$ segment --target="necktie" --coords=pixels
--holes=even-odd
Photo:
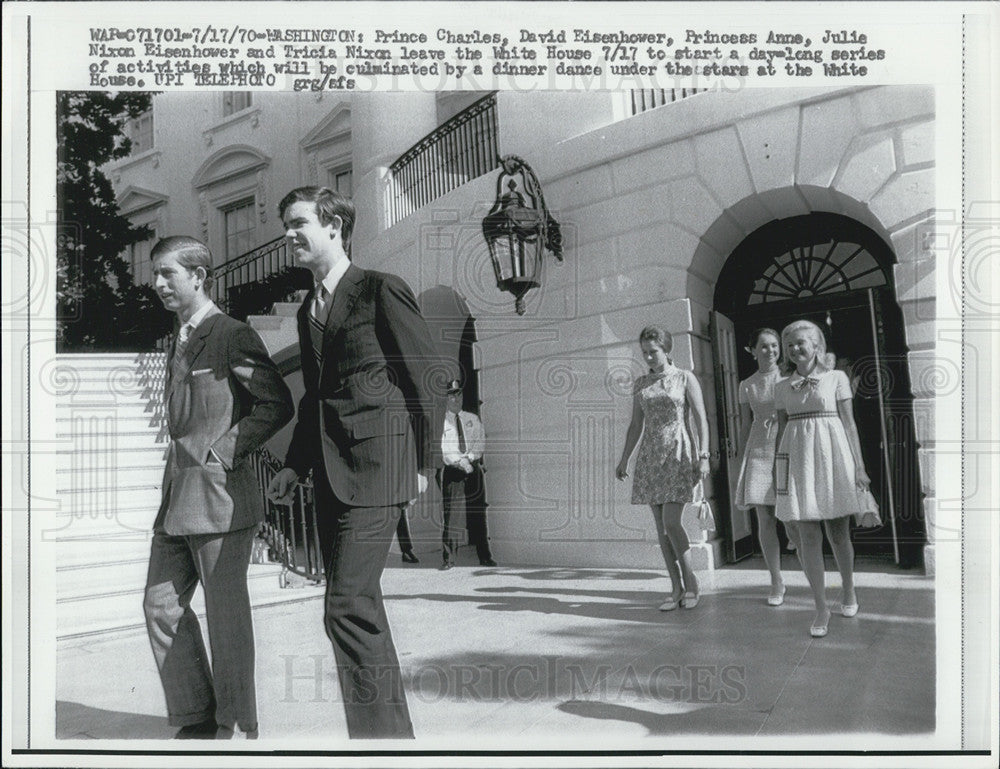
[[[325,324],[325,312],[327,301],[329,295],[324,284],[320,283],[317,287],[309,315],[309,328],[313,351],[318,366],[321,366],[323,353],[322,351],[323,335]]]
[[[460,416],[459,414],[455,414],[455,421],[458,440],[458,444],[459,452],[464,455],[467,451],[467,444]]]
[[[184,355],[193,327],[190,322],[186,322],[180,327],[174,347],[174,351],[171,363],[171,376],[174,377],[183,365]]]

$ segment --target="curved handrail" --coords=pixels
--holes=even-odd
[[[260,485],[265,511],[265,519],[258,534],[269,546],[269,560],[282,563],[284,569],[306,579],[319,583],[325,579],[312,482],[308,480],[296,482],[291,505],[276,504],[266,496],[266,490],[272,478],[284,465],[264,447],[250,455]]]

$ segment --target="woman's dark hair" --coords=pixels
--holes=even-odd
[[[781,343],[781,334],[772,328],[768,327],[761,327],[754,330],[748,339],[747,348],[752,351],[756,346],[762,334],[767,334],[772,335],[778,343],[780,349]]]
[[[778,357],[776,362],[780,367],[784,358],[780,333],[772,328],[768,327],[761,327],[754,330],[748,339],[748,344],[744,349],[752,355],[757,344],[761,336],[765,334],[772,335],[778,343],[779,348]]]
[[[644,341],[652,342],[658,345],[665,353],[669,354],[672,350],[672,339],[671,334],[661,327],[651,325],[644,328],[639,335],[639,340],[640,344]]]

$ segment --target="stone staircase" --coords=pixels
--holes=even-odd
[[[144,628],[142,602],[153,522],[159,505],[167,439],[162,397],[166,363],[163,353],[59,355],[55,415],[55,510],[50,516],[52,524],[41,533],[43,544],[54,552],[57,639]],[[320,595],[322,589],[306,585],[302,590],[282,590],[279,585],[280,564],[251,565],[249,579],[254,607],[307,599]],[[199,590],[192,606],[203,616],[204,609]]]
[[[294,301],[274,303],[270,315],[256,315],[247,317],[247,323],[258,332],[275,362],[285,374],[299,367],[298,360],[299,353],[296,314],[308,291],[298,291],[294,296]]]

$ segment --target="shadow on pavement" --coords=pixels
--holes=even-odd
[[[101,709],[75,702],[56,700],[56,739],[172,739],[177,731],[177,727],[170,725],[166,717]]]

